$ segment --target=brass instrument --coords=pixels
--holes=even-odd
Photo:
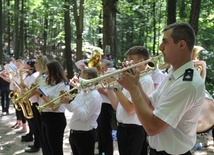
[[[32,91],[40,86],[45,80],[44,78],[43,80],[42,80],[37,84],[31,88],[29,89],[20,96],[15,99],[14,102],[16,103],[23,99],[25,96],[30,95]]]
[[[113,86],[118,85],[117,81],[112,81],[114,82],[110,83],[109,84],[104,82],[105,79],[121,74],[121,73],[132,69],[135,68],[144,64],[148,64],[148,69],[141,72],[140,75],[143,76],[147,75],[151,70],[155,70],[157,66],[156,65],[158,60],[161,55],[160,56],[154,57],[145,61],[137,63],[132,65],[115,71],[104,75],[103,76],[88,80],[84,80],[80,81],[80,82],[79,86],[75,87],[53,99],[46,103],[42,105],[37,107],[39,112],[40,112],[44,109],[48,107],[49,105],[58,100],[64,96],[67,95],[75,90],[77,90],[82,89],[87,91],[88,89],[91,90],[101,88],[110,88]],[[53,107],[52,107],[53,109],[58,107],[63,103],[58,103]],[[72,97],[75,97],[76,95],[77,94],[72,94]]]
[[[78,87],[75,87],[66,92],[60,95],[56,98],[55,98],[48,102],[42,105],[37,107],[38,110],[41,114],[42,110],[44,110],[46,108],[52,103],[56,101],[69,93],[73,91],[78,89]],[[52,106],[52,109],[58,108],[62,103],[57,103],[59,104],[55,104],[53,108]],[[72,94],[72,98],[76,96],[75,94]]]
[[[36,85],[31,88],[27,91],[21,96],[16,99],[15,102],[16,103],[18,103],[22,110],[24,115],[27,119],[29,119],[33,118],[33,113],[31,105],[32,105],[31,101],[29,99],[31,95],[31,92],[38,87],[43,83],[45,79],[42,80]]]
[[[22,110],[23,112],[23,116],[24,114],[25,118],[29,119],[33,118],[33,112],[31,106],[31,101],[29,99],[32,91],[38,87],[43,83],[45,79],[44,79],[36,85],[25,92],[21,95],[20,94],[18,91],[12,91],[9,93],[9,97],[14,105],[15,109],[20,110],[18,111]],[[17,84],[16,81],[15,84]],[[17,86],[19,86],[18,84]]]
[[[101,69],[102,71],[101,66],[101,55],[99,53],[95,53],[95,54],[88,62],[88,67],[90,68],[94,68],[92,67],[96,68],[99,75],[101,74]]]
[[[9,94],[8,96],[11,100],[14,105],[15,109],[19,111],[21,110],[20,106],[18,105],[20,104],[14,101],[19,97],[22,90],[21,86],[15,81],[13,81],[13,83],[17,89],[18,90],[12,90]],[[13,78],[12,76],[12,78],[11,81]]]
[[[19,104],[17,103],[15,103],[15,99],[19,97],[19,95],[20,95],[18,91],[14,91],[14,90],[10,92],[8,96],[10,98],[8,99],[12,99],[11,100],[14,105],[15,109],[19,110],[20,111],[21,110]]]
[[[26,96],[19,102],[18,102],[21,109],[22,109],[23,113],[23,114],[25,117],[25,118],[29,119],[33,118],[33,113],[31,105],[32,104],[30,100],[29,99],[28,95]]]

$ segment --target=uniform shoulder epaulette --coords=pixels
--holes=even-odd
[[[183,77],[183,81],[192,81],[193,80],[193,76],[194,70],[190,68],[188,69],[186,69]]]

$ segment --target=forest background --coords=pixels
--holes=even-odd
[[[124,60],[124,54],[131,46],[138,45],[144,46],[150,50],[152,56],[159,55],[158,46],[161,40],[162,34],[162,29],[168,24],[176,22],[188,22],[194,29],[197,36],[197,45],[201,46],[205,49],[201,51],[199,58],[207,62],[207,67],[206,88],[210,94],[214,95],[214,69],[213,71],[214,63],[214,43],[214,1],[212,0],[63,0],[0,0],[0,35],[3,37],[0,37],[0,63],[2,64],[9,57],[14,56],[16,59],[21,58],[30,58],[39,53],[45,54],[50,58],[56,57],[63,63],[69,78],[73,77],[75,68],[74,63],[79,60],[84,59],[93,55],[93,48],[98,47],[104,51],[104,56],[108,57],[111,56],[116,66]]]

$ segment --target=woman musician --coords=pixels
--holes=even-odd
[[[33,112],[33,116],[32,118],[28,120],[29,127],[30,129],[29,133],[23,136],[22,137],[22,141],[26,141],[24,142],[30,141],[28,140],[32,138],[32,134],[34,137],[34,141],[33,145],[29,145],[27,146],[29,147],[25,148],[25,152],[29,152],[30,153],[34,152],[38,152],[40,148],[40,146],[43,146],[40,140],[41,138],[41,118],[40,114],[37,109],[38,101],[39,103],[39,98],[38,96],[34,96],[32,92],[29,97],[30,97],[32,112]],[[41,84],[42,86],[42,80],[43,82],[46,76],[45,77],[45,73],[46,65],[48,61],[47,57],[43,55],[41,55],[36,58],[34,66],[36,70],[36,74],[35,72],[36,78],[34,78],[33,83],[31,82],[28,84],[32,87],[28,89],[31,89],[34,85],[38,84]],[[26,63],[31,66],[33,65],[33,62],[28,61],[30,62]],[[45,154],[43,150],[42,148],[43,154]]]
[[[46,155],[63,155],[63,140],[64,132],[66,125],[66,119],[64,114],[65,110],[66,109],[64,105],[60,105],[60,106],[54,109],[53,110],[53,106],[59,102],[59,100],[53,103],[52,103],[46,108],[41,112],[42,124],[41,130],[42,134],[42,146],[43,154]],[[70,87],[64,71],[62,66],[57,60],[53,59],[47,63],[46,68],[46,72],[47,76],[44,85],[40,86],[40,88],[33,91],[33,94],[37,95],[39,98],[39,105],[42,105],[59,96],[61,90],[62,91],[67,91],[71,88]]]

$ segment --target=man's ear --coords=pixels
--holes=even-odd
[[[186,41],[182,40],[178,43],[180,44],[179,47],[180,45],[180,50],[182,50],[186,48]]]

